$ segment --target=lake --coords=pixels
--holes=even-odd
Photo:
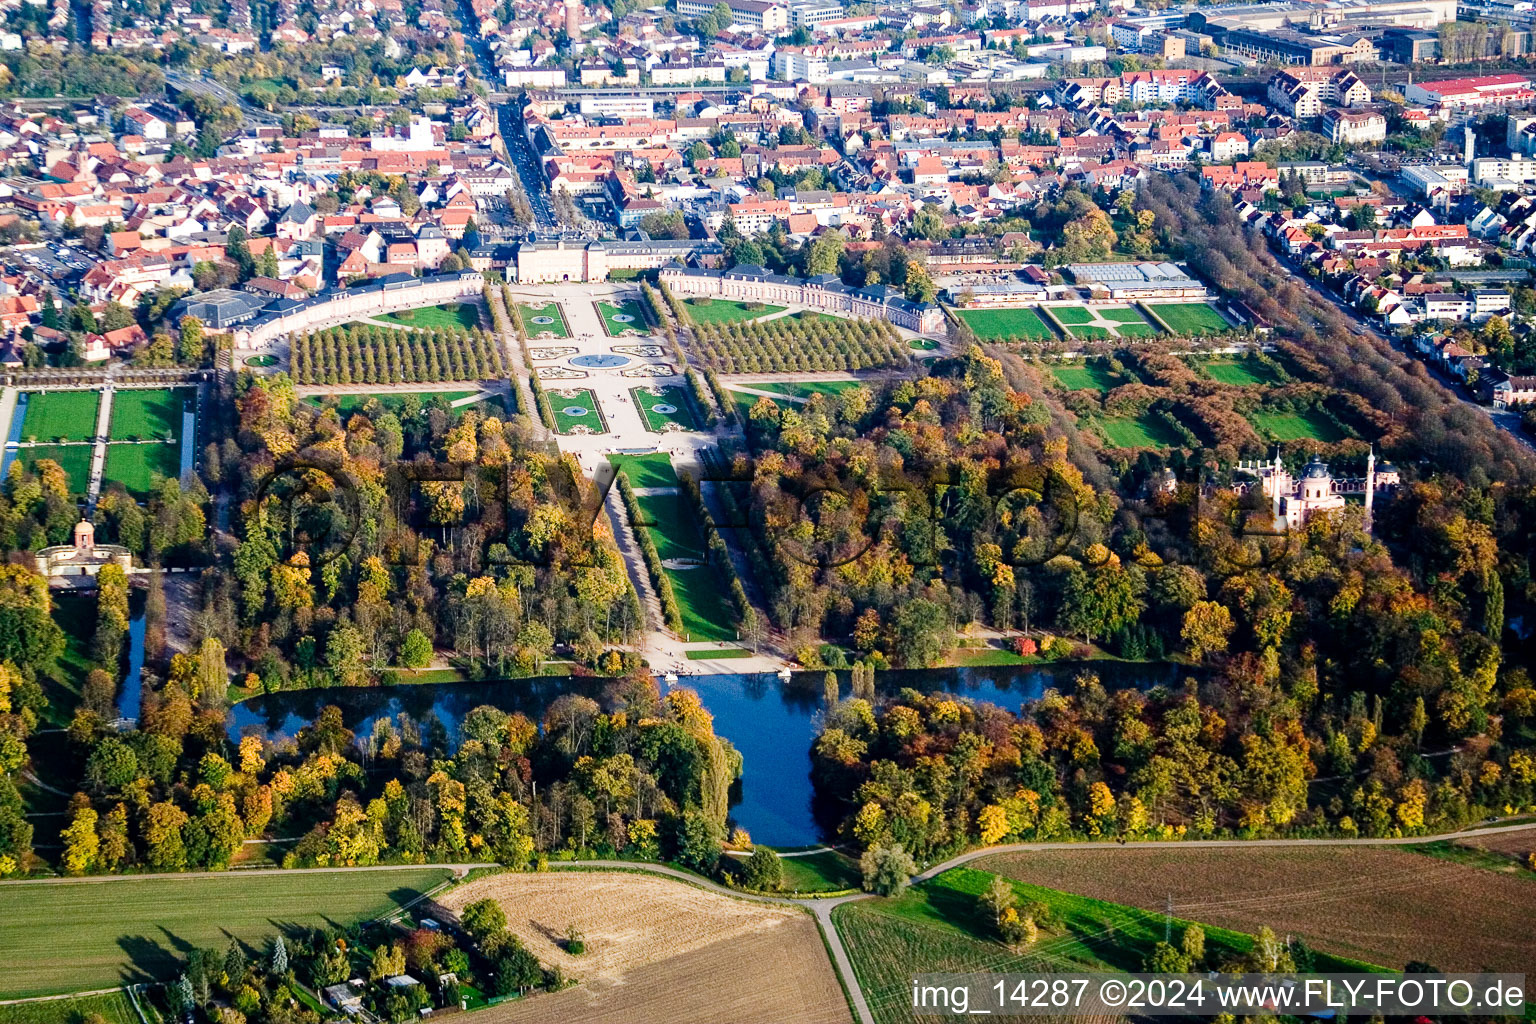
[[[744,775],[733,793],[732,819],[757,841],[779,846],[811,845],[826,838],[813,810],[810,746],[820,727],[824,672],[804,672],[785,682],[770,674],[690,676],[678,684],[695,690],[714,717],[714,729],[742,752]],[[368,736],[377,717],[406,714],[418,721],[434,715],[453,738],[466,712],[485,703],[539,721],[547,705],[564,693],[579,693],[601,701],[606,681],[587,679],[541,678],[495,682],[410,685],[356,689],[318,689],[266,695],[245,701],[232,708],[230,730],[233,738],[253,730],[274,739],[292,735],[329,703],[341,708],[346,726],[360,737]],[[942,691],[1016,711],[1052,687],[1068,691],[1075,676],[1086,669],[1096,672],[1107,689],[1179,684],[1187,671],[1173,664],[1093,663],[879,672],[876,689],[889,694],[907,686],[926,692]],[[849,693],[847,673],[841,673],[843,696]]]

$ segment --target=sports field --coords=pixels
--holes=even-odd
[[[1066,388],[1070,390],[1091,389],[1106,392],[1126,382],[1119,375],[1097,363],[1089,363],[1084,365],[1066,365],[1049,367],[1051,374]]]
[[[119,389],[114,392],[110,418],[109,441],[162,439],[167,437],[180,439],[184,402],[192,397],[191,390],[155,389]]]
[[[610,336],[617,336],[629,329],[643,334],[648,332],[645,316],[638,302],[631,300],[617,305],[601,301],[596,304],[604,329]]]
[[[690,317],[697,323],[726,323],[752,320],[785,310],[784,306],[759,303],[757,309],[749,309],[747,303],[716,298],[700,305],[698,298],[685,300],[685,306]]]
[[[517,308],[528,336],[537,339],[541,334],[549,333],[559,338],[568,338],[571,334],[558,304],[552,301],[542,305],[518,304]]]
[[[95,436],[99,394],[95,391],[28,392],[28,402],[20,439],[43,442],[61,440],[89,440]]]
[[[102,988],[140,980],[164,980],[182,964],[188,947],[226,947],[231,936],[258,948],[280,929],[316,927],[330,922],[345,924],[375,917],[441,884],[452,874],[444,869],[412,868],[397,870],[245,874],[196,877],[157,875],[114,879],[0,884],[0,965],[0,999]]]
[[[1006,309],[988,309],[956,310],[956,315],[982,340],[1003,340],[1014,338],[1029,340],[1054,340],[1056,335],[1033,308],[1010,308]]]
[[[472,329],[480,326],[479,311],[474,303],[467,303],[437,305],[378,315],[372,318],[409,327],[427,329],[458,328]]]
[[[58,463],[68,479],[71,495],[84,495],[88,488],[93,445],[80,444],[76,445],[43,445],[17,449],[17,457],[30,472],[39,460],[50,459]]]
[[[1317,411],[1308,410],[1300,413],[1265,412],[1257,411],[1249,414],[1248,418],[1260,434],[1276,441],[1312,440],[1328,443],[1344,440],[1349,436],[1329,417]]]
[[[578,428],[585,428],[587,433],[606,433],[606,424],[591,389],[576,389],[574,398],[550,393],[548,397],[558,432],[562,434],[571,434]]]
[[[1188,303],[1166,303],[1148,304],[1148,308],[1154,312],[1174,333],[1184,335],[1216,333],[1231,330],[1231,325],[1207,303],[1192,302]]]
[[[1220,383],[1237,386],[1269,385],[1278,383],[1279,379],[1270,367],[1256,360],[1248,359],[1211,359],[1199,363],[1199,368],[1210,377]]]
[[[1148,412],[1135,417],[1111,417],[1097,418],[1092,421],[1093,426],[1111,447],[1128,448],[1145,447],[1164,448],[1179,444],[1181,439],[1160,418]]]
[[[632,487],[637,488],[677,487],[679,482],[668,454],[658,452],[641,455],[609,455],[609,462],[617,469],[625,472]]]
[[[1063,325],[1078,325],[1091,323],[1095,318],[1089,310],[1081,306],[1066,305],[1068,306],[1052,306],[1046,307]]]
[[[154,442],[141,444],[120,443],[108,445],[103,477],[104,482],[120,482],[133,496],[141,498],[153,491],[155,478],[179,478],[181,464],[179,444]]]
[[[648,388],[638,387],[629,391],[648,429],[654,432],[664,432],[669,425],[675,425],[680,429],[687,431],[699,430],[699,425],[693,413],[690,398],[680,387],[660,387],[661,395],[652,394]]]

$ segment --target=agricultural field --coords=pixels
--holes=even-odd
[[[1176,914],[1248,932],[1267,924],[1278,933],[1298,935],[1315,948],[1392,968],[1420,959],[1446,971],[1485,970],[1528,971],[1536,954],[1528,917],[1534,890],[1529,879],[1423,856],[1405,848],[1355,847],[1180,849],[1172,847],[1045,851],[985,858],[977,864],[1013,878],[1159,912],[1171,894]]]
[[[606,433],[607,425],[591,389],[572,389],[570,396],[550,390],[548,397],[558,433],[567,435],[579,432],[597,434]]]
[[[640,455],[609,455],[609,461],[616,471],[621,470],[627,474],[631,486],[635,488],[675,488],[680,485],[668,454],[658,452]]]
[[[119,482],[134,496],[141,499],[153,491],[156,478],[179,478],[181,466],[180,444],[155,442],[139,444],[121,443],[108,445],[103,475],[103,482]]]
[[[643,334],[649,331],[644,313],[638,301],[628,300],[618,304],[600,301],[596,305],[605,332],[611,336],[617,336],[629,329]]]
[[[656,388],[661,394],[653,394],[651,387],[637,387],[629,390],[636,407],[649,430],[657,433],[666,432],[669,428],[691,431],[700,430],[700,424],[694,414],[690,397],[682,388],[674,387]]]
[[[715,298],[704,301],[694,298],[683,301],[690,318],[697,322],[725,323],[752,320],[783,311],[786,307],[772,304],[756,303],[756,309],[748,308],[749,303]]]
[[[925,1021],[911,1012],[909,990],[911,975],[924,972],[1139,971],[1154,944],[1164,938],[1163,914],[1014,881],[1018,906],[1040,905],[1041,937],[1029,951],[1018,954],[995,939],[993,928],[977,898],[992,883],[992,873],[960,867],[914,887],[896,899],[845,904],[833,910],[833,919],[848,950],[856,974],[878,1024]],[[1206,924],[1206,950],[1213,961],[1241,954],[1251,946],[1251,935],[1211,927]],[[1324,962],[1319,969],[1350,969],[1355,966]],[[1199,915],[1191,914],[1174,923],[1176,930]]]
[[[180,439],[184,403],[194,396],[188,389],[119,389],[114,392],[110,417],[109,441],[143,440],[171,438]]]
[[[189,946],[225,947],[232,936],[253,947],[264,943],[279,930],[372,919],[444,882],[452,874],[445,869],[411,868],[399,870],[187,877],[152,875],[118,879],[0,884],[0,964],[0,999],[103,988],[131,981],[161,979],[180,964]]]
[[[86,444],[69,445],[42,445],[18,448],[16,456],[30,472],[39,460],[50,459],[58,463],[68,479],[71,494],[83,496],[88,488],[93,446]]]
[[[1164,303],[1148,304],[1147,308],[1163,321],[1173,333],[1180,335],[1199,335],[1223,332],[1231,329],[1231,325],[1212,306],[1202,302]]]
[[[1165,448],[1177,445],[1182,441],[1159,416],[1149,413],[1144,413],[1134,417],[1108,417],[1094,418],[1090,423],[1111,447],[1126,448],[1148,447]]]
[[[586,1024],[674,1024],[685,1021],[731,1021],[740,1024],[779,1024],[790,1021],[842,1024],[852,1018],[812,916],[800,910],[755,903],[707,892],[686,883],[637,873],[556,871],[494,875],[459,887],[442,896],[442,903],[453,912],[480,898],[494,898],[503,906],[510,928],[543,963],[556,966],[579,984],[562,992],[508,1002],[475,1013],[482,1024],[531,1024],[557,1020],[579,1020]],[[579,957],[568,954],[559,941],[570,924],[582,931],[587,949]]]
[[[527,334],[531,338],[537,339],[545,333],[557,338],[570,338],[570,331],[559,305],[552,301],[542,305],[518,304],[517,309]]]
[[[470,329],[480,326],[479,309],[474,302],[431,306],[377,315],[373,319],[399,324],[403,326],[425,329],[436,329],[460,327]]]
[[[1033,308],[1010,308],[1006,309],[979,309],[955,310],[956,315],[983,341],[1018,339],[1053,341],[1057,336]]]
[[[97,391],[28,392],[28,403],[19,440],[35,440],[41,442],[64,440],[90,440],[96,436],[97,416],[100,395]]]
[[[140,1020],[124,990],[90,996],[81,996],[54,1001],[0,1005],[0,1024],[72,1024],[89,1020],[97,1015],[109,1024],[140,1024]]]
[[[1269,366],[1256,360],[1232,358],[1228,359],[1211,359],[1198,361],[1197,367],[1208,376],[1222,384],[1237,386],[1272,385],[1280,383],[1280,379]]]
[[[1256,411],[1249,414],[1248,419],[1261,435],[1278,442],[1308,440],[1331,443],[1343,440],[1349,436],[1333,419],[1313,409],[1298,413]]]
[[[1099,363],[1088,363],[1083,365],[1054,365],[1049,368],[1050,372],[1063,387],[1072,390],[1090,389],[1105,393],[1127,382],[1120,376]]]
[[[1470,866],[1536,881],[1536,828],[1515,832],[1475,837],[1457,841],[1442,841],[1410,847],[1416,852]]]

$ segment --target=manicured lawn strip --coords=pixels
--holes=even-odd
[[[141,1024],[125,991],[119,990],[112,993],[43,1002],[0,1005],[0,1024],[59,1024],[65,1022],[85,1021],[97,1014],[109,1024]]]
[[[109,441],[162,439],[168,436],[179,440],[184,402],[192,397],[192,392],[185,390],[157,389],[119,389],[114,392],[109,429]]]
[[[1043,340],[1054,340],[1056,335],[1033,308],[1010,308],[1006,309],[987,309],[955,310],[956,314],[981,340],[998,340],[1012,338]]]
[[[1075,305],[1057,306],[1053,305],[1048,307],[1051,313],[1065,325],[1076,325],[1089,324],[1094,320],[1094,316],[1084,307]]]
[[[695,650],[685,651],[685,657],[689,660],[698,661],[731,660],[749,658],[755,656],[751,650],[739,648],[719,648],[717,649]]]
[[[95,436],[100,395],[97,391],[30,392],[20,440],[35,440],[41,442],[61,440],[89,440]]]
[[[676,487],[680,484],[667,454],[659,452],[640,455],[609,455],[609,461],[616,471],[622,470],[627,473],[631,487],[637,488]]]
[[[658,554],[663,561],[673,559],[703,559],[705,551],[705,544],[688,501],[679,490],[659,493],[636,495],[636,500],[645,518],[645,526],[650,529]],[[631,487],[636,485],[631,476]]]
[[[909,343],[909,347],[915,350],[922,351],[933,351],[939,348],[938,342],[927,338],[914,338]]]
[[[443,869],[414,868],[401,870],[216,876],[212,877],[143,876],[105,882],[91,881],[0,885],[0,962],[7,966],[0,978],[0,999],[101,988],[139,980],[164,980],[180,967],[189,947],[225,948],[232,936],[253,948],[262,948],[278,930],[350,923],[378,916],[444,882],[452,873]]]
[[[1302,413],[1285,413],[1257,411],[1249,414],[1249,420],[1260,433],[1278,441],[1313,440],[1326,443],[1331,443],[1343,440],[1348,436],[1331,418],[1310,410]]]
[[[699,425],[693,413],[689,396],[680,388],[664,387],[660,396],[651,394],[646,387],[631,388],[631,396],[649,430],[660,433],[666,424],[674,423],[689,431],[699,430]],[[671,405],[675,411],[661,413],[654,408],[658,405]]]
[[[1148,304],[1150,308],[1177,334],[1206,334],[1231,330],[1230,324],[1207,303],[1187,303],[1166,303]]]
[[[836,850],[799,857],[781,857],[784,891],[811,892],[826,892],[861,887],[862,873],[856,859]]]
[[[735,616],[728,593],[713,563],[685,569],[664,568],[672,583],[681,614],[685,637],[691,641],[710,640],[736,640]]]
[[[244,360],[245,365],[252,367],[268,367],[277,365],[278,361],[277,357],[270,355],[258,355],[246,358],[248,359]]]
[[[142,498],[153,491],[155,476],[166,478],[178,478],[180,474],[180,446],[176,444],[155,443],[141,444],[118,443],[108,445],[103,477],[104,482],[121,482],[134,497]]]
[[[1109,329],[1094,325],[1084,326],[1074,325],[1067,328],[1074,337],[1090,340],[1109,340],[1112,336]]]
[[[1164,448],[1176,445],[1182,440],[1159,418],[1150,414],[1143,414],[1136,417],[1109,417],[1097,418],[1092,421],[1093,425],[1111,447],[1149,447]]]
[[[17,448],[17,457],[30,472],[39,460],[50,459],[58,463],[68,479],[71,495],[84,496],[88,489],[93,446],[84,444],[72,445],[44,445]]]
[[[1026,664],[1026,659],[1010,651],[992,648],[987,649],[963,651],[956,654],[951,658],[956,665],[967,667],[986,667]]]
[[[549,398],[559,434],[571,434],[574,427],[584,426],[593,433],[605,433],[607,428],[592,391],[588,389],[578,389],[576,398],[567,398],[551,394]],[[568,407],[586,409],[586,414],[581,416],[569,415],[564,410]]]
[[[757,309],[747,309],[747,303],[737,301],[714,298],[706,304],[698,304],[696,299],[684,300],[689,316],[696,322],[729,323],[756,319],[772,314],[780,312],[787,307],[761,303]]]
[[[831,321],[846,319],[832,314],[816,311],[802,311],[792,314],[793,319],[805,321],[810,321],[820,319]]]
[[[609,336],[618,336],[626,330],[634,330],[644,334],[649,332],[643,311],[638,302],[630,300],[618,305],[601,301],[596,303],[603,326]],[[626,322],[615,321],[613,317],[620,314],[631,316],[633,320]]]
[[[1107,308],[1101,307],[1096,310],[1101,318],[1119,323],[1141,324],[1146,322],[1143,316],[1135,309],[1128,307],[1113,307]]]
[[[558,304],[551,301],[542,306],[535,306],[527,304],[518,304],[517,308],[529,338],[537,340],[542,332],[552,332],[557,338],[570,338],[569,329]],[[532,318],[538,316],[547,316],[553,318],[554,323],[546,324],[533,323]]]
[[[1091,363],[1084,365],[1063,365],[1050,367],[1051,374],[1068,390],[1090,389],[1106,392],[1124,383],[1116,374],[1101,365]]]
[[[1132,338],[1155,337],[1161,333],[1160,329],[1150,323],[1143,322],[1139,323],[1117,323],[1116,332],[1122,337]]]
[[[466,302],[458,304],[447,304],[377,315],[374,319],[397,323],[407,327],[434,329],[461,327],[468,329],[480,327],[479,311],[474,303]]]
[[[1265,385],[1278,383],[1278,379],[1270,368],[1262,363],[1247,359],[1213,359],[1200,362],[1198,367],[1210,377],[1220,383],[1237,386]]]

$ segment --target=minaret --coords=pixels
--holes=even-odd
[[[1281,481],[1282,465],[1277,446],[1274,453],[1271,475],[1272,515],[1276,530],[1280,528],[1281,522]]]
[[[1372,446],[1368,455],[1367,472],[1365,481],[1364,504],[1365,511],[1364,520],[1365,531],[1370,534],[1372,527],[1373,507],[1375,484],[1375,467],[1374,446]]]

